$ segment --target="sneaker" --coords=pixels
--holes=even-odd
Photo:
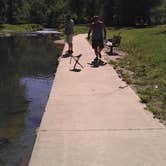
[[[71,50],[69,50],[68,53],[71,54],[74,52]]]
[[[97,56],[94,60],[94,61],[98,61],[98,57]]]

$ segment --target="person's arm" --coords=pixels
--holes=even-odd
[[[92,31],[92,27],[90,26],[88,33],[88,40],[90,40],[90,35]]]
[[[105,40],[107,36],[107,32],[105,26],[105,24],[103,28],[104,34],[104,38]]]

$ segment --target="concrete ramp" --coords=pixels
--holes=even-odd
[[[95,57],[93,50],[83,34],[74,37],[74,55],[83,54],[79,62],[84,66],[84,70],[78,66],[79,72],[72,71],[72,64],[70,64],[70,57],[62,58],[61,57],[60,62],[52,88],[40,128],[29,165],[30,166],[166,166],[166,129],[158,120],[154,119],[151,113],[144,109],[145,105],[141,104],[140,100],[132,89],[124,82],[120,79],[114,69],[103,60],[97,64],[94,64],[93,60]],[[64,54],[67,47],[65,46],[63,54]]]

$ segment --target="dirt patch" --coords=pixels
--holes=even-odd
[[[122,58],[126,55],[128,54],[126,53],[118,48],[117,47],[115,51],[114,49],[113,55],[110,55],[109,51],[110,53],[110,49],[106,47],[103,49],[104,55],[104,59],[107,60],[108,63],[111,59],[111,61],[116,61]]]

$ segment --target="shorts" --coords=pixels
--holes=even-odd
[[[102,49],[103,47],[104,49],[104,42],[101,38],[100,40],[92,40],[92,47],[93,49],[97,49],[98,47]]]
[[[66,38],[66,42],[70,44],[71,42],[72,44],[73,38],[73,34],[69,34],[71,35],[67,35]]]

